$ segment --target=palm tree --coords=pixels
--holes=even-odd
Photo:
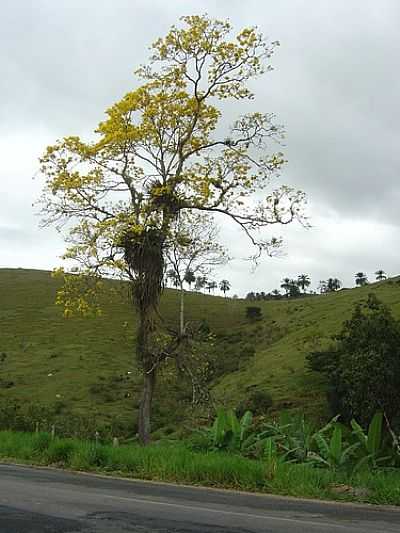
[[[291,281],[290,279],[289,296],[292,298],[298,297],[301,293],[300,292],[299,285],[297,281],[292,279]]]
[[[318,289],[319,290],[321,294],[328,292],[328,286],[327,281],[323,280],[320,280],[319,284]]]
[[[365,273],[361,272],[359,272],[355,274],[355,282],[357,286],[363,286],[367,284],[368,283],[368,279]]]
[[[207,283],[206,287],[209,293],[212,291],[214,292],[215,288],[217,288],[217,283],[215,281],[211,281]]]
[[[337,291],[342,285],[341,281],[337,278],[329,278],[327,282],[327,291],[332,292]]]
[[[225,298],[226,296],[226,292],[230,290],[231,286],[230,282],[229,281],[224,279],[225,280],[221,280],[220,285],[220,289],[224,294]]]
[[[387,279],[387,275],[386,275],[385,271],[381,270],[377,270],[375,273],[376,277],[376,280],[381,281],[385,279]]]
[[[298,276],[297,282],[298,286],[302,288],[304,294],[306,292],[306,288],[311,285],[311,281],[309,276],[305,274],[302,274]]]
[[[280,287],[285,290],[286,295],[288,298],[290,290],[291,286],[291,282],[290,278],[287,278],[287,277],[283,279],[281,284]]]
[[[193,271],[191,270],[187,270],[184,277],[184,281],[189,285],[189,289],[191,289],[191,285],[196,281],[196,278]]]
[[[174,269],[171,269],[167,271],[167,278],[170,279],[173,286],[177,288],[179,285],[179,277],[175,271]]]
[[[274,289],[271,293],[271,295],[275,298],[279,298],[281,295],[279,291],[280,290]]]
[[[342,282],[338,278],[334,278],[333,281],[333,287],[335,291],[340,290],[342,286]]]
[[[205,287],[207,283],[207,278],[204,276],[197,276],[195,280],[195,290],[196,290],[201,292],[201,289]]]

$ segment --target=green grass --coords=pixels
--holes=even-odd
[[[64,319],[60,308],[54,302],[59,282],[53,279],[49,272],[18,269],[0,269],[0,354],[6,354],[6,359],[0,366],[0,399],[15,399],[24,404],[42,404],[56,406],[61,415],[65,412],[99,419],[99,422],[121,420],[122,424],[134,425],[141,386],[141,377],[135,364],[134,345],[136,318],[126,297],[113,297],[103,303],[104,315],[98,318],[80,318]],[[207,319],[218,334],[244,325],[243,303],[204,295],[188,294],[186,300],[189,320]],[[155,427],[165,424],[169,413],[175,412],[174,422],[180,423],[185,409],[178,409],[189,404],[190,393],[182,390],[181,386],[165,372],[160,377],[160,384],[155,404]],[[169,325],[177,324],[179,304],[177,291],[168,290],[162,300],[162,314]]]
[[[18,269],[1,269],[0,274],[0,354],[7,354],[4,362],[0,364],[0,401],[15,399],[23,405],[43,404],[53,406],[61,416],[71,414],[86,416],[101,423],[110,422],[133,428],[142,380],[134,362],[134,339],[136,320],[127,300],[115,298],[104,303],[104,316],[94,319],[75,318],[64,320],[61,309],[54,304],[58,282],[51,277],[49,272]],[[252,389],[266,390],[272,395],[276,410],[299,410],[318,416],[326,416],[326,406],[320,377],[307,371],[304,358],[311,349],[328,342],[330,336],[338,332],[344,319],[349,317],[354,303],[373,291],[400,317],[400,287],[396,279],[362,288],[291,301],[258,302],[264,317],[262,321],[250,325],[245,319],[246,301],[191,293],[186,295],[186,307],[189,320],[206,320],[217,337],[214,349],[216,376],[212,384],[214,398],[227,406],[236,406]],[[190,390],[166,372],[161,373],[155,401],[154,427],[170,426],[181,427],[187,422],[190,403]],[[167,289],[161,303],[162,314],[169,326],[177,323],[179,302],[177,291]],[[244,355],[254,350],[255,356]]]
[[[24,433],[0,431],[0,458],[4,461],[16,461],[39,465],[50,465],[77,470],[112,473],[134,478],[225,488],[316,498],[359,501],[372,503],[400,505],[400,471],[386,471],[365,472],[354,477],[342,472],[327,471],[306,465],[283,464],[252,460],[230,454],[218,452],[200,453],[191,451],[182,443],[152,445],[144,448],[137,445],[115,447],[72,439],[51,439],[50,435],[45,433]],[[337,494],[333,488],[338,485],[352,486],[354,493],[345,495]]]

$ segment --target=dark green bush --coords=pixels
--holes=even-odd
[[[262,318],[262,311],[260,307],[254,306],[249,306],[247,307],[246,308],[246,318],[251,321],[261,320]]]
[[[246,398],[240,402],[236,409],[236,412],[240,418],[246,411],[250,411],[256,416],[265,415],[273,405],[273,400],[271,395],[267,391],[259,390],[256,390],[249,392]]]

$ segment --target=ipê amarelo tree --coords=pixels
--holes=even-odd
[[[183,211],[203,212],[224,217],[243,231],[255,248],[254,258],[264,251],[270,254],[282,241],[275,237],[263,238],[262,230],[273,225],[287,224],[296,219],[303,220],[304,193],[285,186],[266,190],[286,162],[281,152],[269,152],[269,143],[283,138],[283,128],[274,122],[274,115],[257,112],[242,115],[235,120],[229,132],[220,135],[222,110],[217,106],[228,99],[238,102],[254,99],[248,82],[271,69],[269,60],[278,42],[268,43],[256,28],[245,28],[234,36],[229,21],[216,20],[205,16],[183,16],[179,27],[173,26],[164,38],[158,39],[152,46],[152,55],[148,64],[139,68],[136,73],[143,83],[107,110],[107,118],[96,128],[97,139],[87,143],[76,137],[67,137],[47,149],[41,159],[41,170],[46,180],[41,201],[44,223],[64,228],[68,245],[64,258],[76,262],[75,275],[67,275],[57,300],[65,306],[65,315],[87,311],[94,302],[95,291],[103,276],[119,276],[129,280],[138,317],[136,355],[144,380],[138,420],[139,437],[142,443],[149,443],[152,401],[158,368],[166,358],[173,357],[181,339],[162,334],[158,308],[163,286],[165,250],[176,220]]]

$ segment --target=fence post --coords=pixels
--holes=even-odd
[[[35,432],[38,433],[39,431],[39,423],[40,422],[36,421],[35,426]]]
[[[98,431],[96,429],[95,436],[95,440],[96,446],[98,445],[99,437],[100,436]]]
[[[51,427],[51,439],[54,440],[55,436],[55,427],[54,423]]]
[[[114,437],[113,440],[113,447],[118,447],[119,445],[119,441],[117,437]]]

